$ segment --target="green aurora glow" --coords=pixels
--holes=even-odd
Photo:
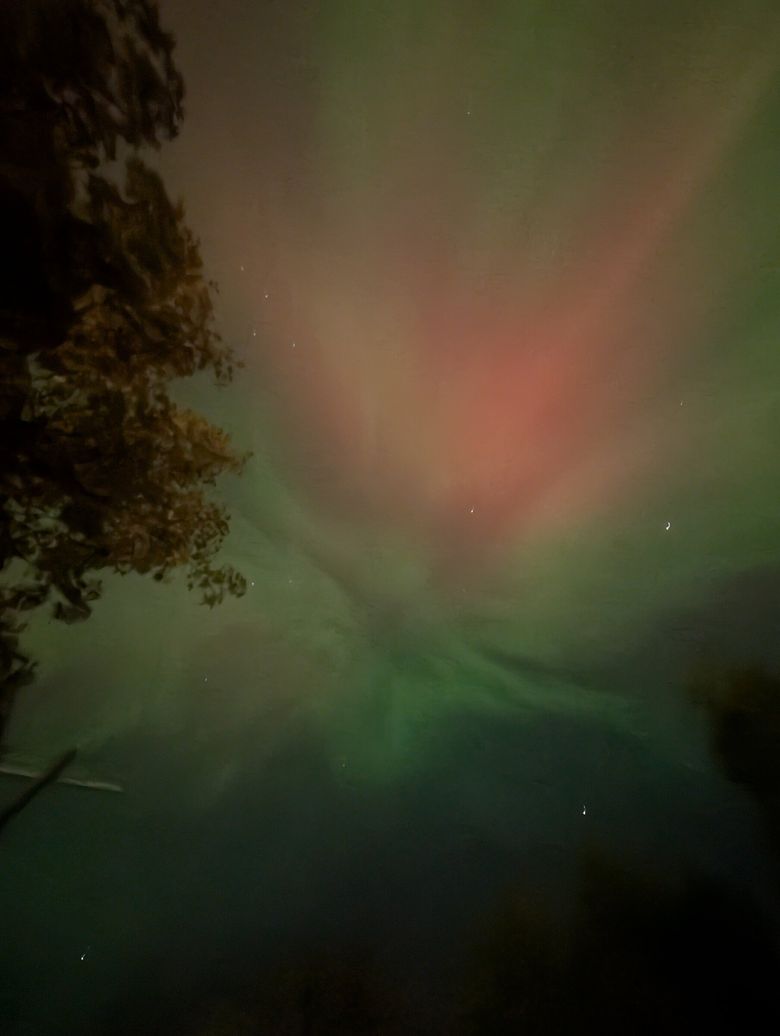
[[[370,773],[412,765],[447,711],[587,713],[632,730],[644,730],[653,707],[652,674],[628,679],[617,696],[582,676],[593,667],[626,671],[649,632],[681,608],[695,611],[724,582],[778,560],[776,421],[780,380],[778,265],[777,23],[772,4],[335,2],[320,5],[232,4],[227,16],[207,4],[166,3],[190,93],[183,138],[161,157],[166,176],[183,194],[222,292],[221,325],[247,361],[236,385],[222,396],[197,386],[196,400],[256,453],[243,481],[223,487],[236,518],[226,553],[254,582],[246,598],[205,615],[176,588],[117,583],[84,629],[40,628],[33,636],[42,676],[18,722],[18,740],[43,745],[73,738],[95,744],[139,722],[178,724],[200,708],[203,675],[220,684],[221,706],[238,723],[282,700],[289,716],[319,717],[335,759]]]

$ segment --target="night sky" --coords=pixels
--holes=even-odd
[[[700,664],[780,663],[780,279],[780,21],[774,0],[320,0],[163,0],[163,22],[174,31],[188,96],[182,134],[158,156],[170,193],[183,197],[210,275],[219,283],[218,328],[246,364],[226,390],[198,383],[182,390],[254,455],[243,476],[218,486],[233,518],[224,553],[250,580],[246,596],[208,612],[179,585],[156,586],[134,577],[110,580],[91,620],[78,628],[40,621],[30,634],[40,678],[24,695],[8,742],[21,754],[38,759],[80,743],[86,771],[124,784],[125,796],[52,788],[12,824],[3,847],[11,874],[0,894],[14,952],[3,956],[22,1033],[74,1032],[153,987],[187,992],[206,972],[213,984],[302,943],[373,941],[390,962],[446,961],[443,934],[463,931],[509,884],[521,881],[565,910],[581,847],[592,842],[671,868],[686,860],[763,895],[766,869],[752,806],[710,762],[702,717],[686,702],[685,683]]]

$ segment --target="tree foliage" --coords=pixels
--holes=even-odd
[[[56,617],[67,622],[85,618],[101,590],[100,575],[106,571],[149,574],[159,581],[181,566],[209,606],[244,589],[244,579],[229,566],[217,567],[214,557],[228,529],[228,514],[207,495],[217,476],[243,465],[224,432],[172,398],[174,380],[208,371],[223,385],[233,376],[233,357],[214,329],[213,285],[205,280],[198,244],[186,224],[182,206],[172,202],[159,175],[138,154],[176,135],[182,114],[183,81],[173,62],[173,38],[161,28],[153,0],[5,0],[0,9],[0,218],[7,262],[0,289],[0,673],[2,709],[9,709],[13,689],[30,678],[31,664],[17,643],[25,613],[50,602]]]
[[[712,753],[720,769],[729,780],[740,786],[759,808],[764,820],[777,879],[780,882],[780,677],[760,665],[732,669],[701,671],[692,679],[688,690],[693,701],[703,709],[707,723]]]

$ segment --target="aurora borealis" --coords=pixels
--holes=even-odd
[[[640,125],[619,118],[606,140],[595,141],[551,112],[552,125],[535,126],[536,108],[518,116],[510,99],[531,94],[524,82],[504,81],[535,21],[531,15],[514,28],[493,70],[484,70],[464,107],[455,98],[472,41],[459,25],[435,74],[419,91],[389,74],[375,89],[361,87],[367,72],[339,54],[339,83],[322,98],[325,150],[321,204],[299,231],[297,214],[316,189],[303,177],[292,197],[272,201],[280,226],[272,226],[272,260],[282,292],[266,295],[270,340],[281,347],[264,354],[290,410],[291,437],[315,444],[311,467],[327,473],[322,490],[328,501],[410,525],[433,555],[484,553],[524,539],[551,522],[581,519],[619,493],[621,480],[641,477],[641,429],[635,413],[637,397],[675,378],[674,353],[696,339],[708,315],[690,296],[690,281],[712,294],[726,269],[712,270],[695,239],[684,276],[669,274],[699,196],[751,115],[767,79],[760,55],[725,75],[695,82],[696,48],[689,57],[694,73],[659,86]],[[389,34],[415,69],[427,65],[423,42],[432,35],[395,12],[402,43]],[[575,200],[546,183],[550,151],[554,184],[557,167],[589,164]],[[557,83],[550,89],[563,111],[576,111],[576,99]],[[387,65],[387,43],[377,40],[366,64]],[[420,113],[407,94],[426,98]]]
[[[222,289],[226,327],[242,343],[247,366],[238,388],[247,418],[231,417],[238,441],[250,439],[259,461],[240,487],[239,521],[267,536],[273,577],[256,579],[257,608],[273,613],[277,591],[286,602],[285,563],[276,562],[283,542],[303,586],[325,582],[333,603],[294,615],[308,643],[342,637],[336,653],[362,656],[366,614],[386,628],[390,609],[426,656],[453,644],[492,648],[568,668],[622,654],[671,613],[706,600],[714,581],[753,569],[776,543],[771,505],[772,293],[776,290],[774,163],[766,143],[777,99],[777,22],[770,5],[569,4],[553,12],[540,4],[354,4],[267,6],[254,17],[243,9],[224,25],[207,4],[182,18],[181,42],[203,77],[190,82],[190,128],[169,155],[171,178],[180,179]],[[224,157],[218,175],[198,171],[197,126]],[[234,54],[227,72],[215,53]],[[252,564],[238,531],[235,548]]]
[[[230,389],[188,386],[198,406],[254,454],[243,477],[218,486],[233,516],[225,554],[250,580],[247,596],[208,613],[183,588],[116,579],[84,628],[41,622],[31,633],[42,673],[16,715],[13,742],[35,756],[78,742],[96,770],[126,783],[128,806],[85,799],[64,808],[69,824],[88,833],[94,808],[110,831],[83,860],[55,815],[66,888],[91,897],[73,937],[75,910],[56,913],[54,956],[91,950],[107,990],[121,989],[124,963],[152,971],[165,954],[187,960],[246,937],[248,902],[273,935],[377,926],[400,957],[458,914],[482,905],[513,869],[541,885],[567,889],[576,846],[593,833],[642,853],[684,857],[749,881],[762,871],[748,810],[708,762],[700,720],[684,701],[684,683],[699,663],[780,662],[776,633],[780,593],[780,243],[780,16],[772,0],[319,0],[162,0],[188,90],[183,135],[158,156],[165,182],[182,198],[219,291],[219,329],[245,362]],[[48,806],[8,843],[35,858],[30,874],[49,874],[39,845]],[[133,869],[144,857],[143,817],[160,839],[148,889]],[[395,929],[379,878],[363,879],[371,866],[394,893]],[[19,905],[36,892],[21,873],[13,879]],[[426,890],[434,889],[431,928],[425,930]],[[181,917],[166,898],[177,883]]]

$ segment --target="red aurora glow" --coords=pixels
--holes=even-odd
[[[338,513],[356,514],[424,530],[429,543],[446,553],[475,554],[555,521],[569,521],[606,505],[626,479],[639,477],[650,453],[657,464],[660,442],[644,443],[637,402],[673,372],[675,356],[699,336],[709,314],[699,301],[704,284],[714,289],[725,268],[699,256],[700,282],[691,282],[691,251],[685,253],[685,283],[675,251],[700,193],[753,108],[765,74],[755,66],[750,76],[729,87],[727,103],[712,97],[710,109],[676,130],[666,127],[623,142],[595,192],[567,232],[567,245],[545,264],[526,252],[521,230],[493,262],[469,263],[469,237],[459,213],[468,212],[466,189],[437,156],[424,152],[414,170],[396,168],[379,197],[368,230],[356,219],[323,218],[322,232],[290,233],[295,218],[280,219],[278,264],[286,282],[286,301],[272,309],[273,348],[269,363],[293,447],[293,467],[303,472],[308,489]]]

